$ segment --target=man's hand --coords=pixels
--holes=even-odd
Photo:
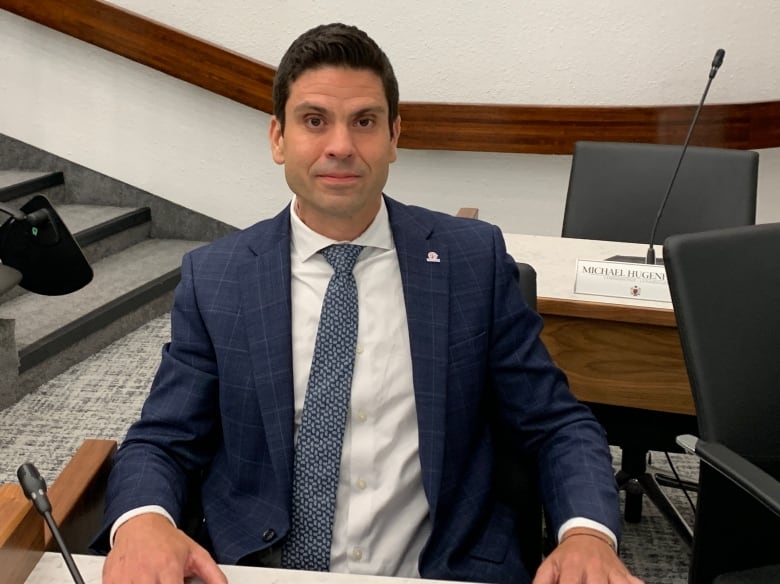
[[[540,566],[532,584],[579,584],[587,582],[589,584],[642,584],[641,580],[631,575],[620,559],[606,536],[597,531],[585,528],[575,528],[566,532],[559,544]]]
[[[114,545],[103,566],[103,584],[182,584],[186,576],[198,576],[206,584],[227,584],[227,579],[206,550],[170,523],[166,517],[155,513],[146,513],[130,519],[116,531]]]

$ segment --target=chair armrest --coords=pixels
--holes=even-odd
[[[0,488],[0,563],[3,582],[9,584],[23,584],[38,562],[44,550],[44,522],[24,495],[21,488],[18,484],[2,484]]]
[[[72,553],[89,553],[89,543],[99,529],[103,514],[103,505],[106,486],[117,444],[114,440],[86,439],[49,488],[49,496],[52,506],[52,514],[60,530]],[[48,550],[57,550],[56,545],[47,526],[45,532],[45,543]]]
[[[722,444],[715,442],[709,442],[687,435],[678,437],[677,442],[687,450],[693,447],[693,451],[702,461],[716,470],[765,506],[780,518],[780,482],[771,475],[748,460]]]

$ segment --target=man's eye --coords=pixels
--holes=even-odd
[[[305,122],[307,126],[314,127],[320,127],[323,123],[322,119],[321,118],[313,117],[309,117],[311,118],[306,118]]]
[[[374,124],[374,120],[370,118],[365,118],[357,120],[357,125],[362,128],[368,128],[373,126]]]

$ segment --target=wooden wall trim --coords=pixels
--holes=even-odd
[[[402,125],[402,146],[409,148],[482,151],[515,153],[570,154],[576,141],[584,140],[673,144],[682,144],[696,109],[695,105],[632,107],[497,105],[473,105],[418,103],[402,103],[401,107]],[[756,103],[704,105],[690,144],[696,145],[742,149],[756,149],[780,146],[780,101]]]
[[[403,148],[517,153],[570,154],[576,141],[583,140],[682,143],[695,109],[695,105],[623,107],[504,105],[403,102],[401,106],[402,132],[399,146]],[[163,72],[240,103],[267,113],[272,111],[271,90],[275,68],[99,0],[0,0],[0,8]],[[705,105],[691,144],[742,149],[780,147],[780,100],[766,102]]]
[[[0,8],[76,38],[259,110],[268,112],[272,110],[271,89],[275,70],[269,66],[118,7],[96,0],[0,0]]]

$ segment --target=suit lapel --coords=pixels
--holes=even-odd
[[[441,481],[445,443],[446,384],[448,353],[449,273],[448,249],[433,231],[432,226],[425,215],[414,213],[412,209],[385,197],[392,231],[399,261],[409,328],[414,387],[419,431],[419,444],[424,488],[434,520]]]
[[[292,362],[290,247],[289,206],[267,224],[256,231],[258,235],[249,241],[249,247],[256,256],[244,266],[240,277],[241,307],[244,314],[254,383],[257,390],[266,438],[276,476],[280,478],[285,489],[290,490],[293,453],[294,409]]]

